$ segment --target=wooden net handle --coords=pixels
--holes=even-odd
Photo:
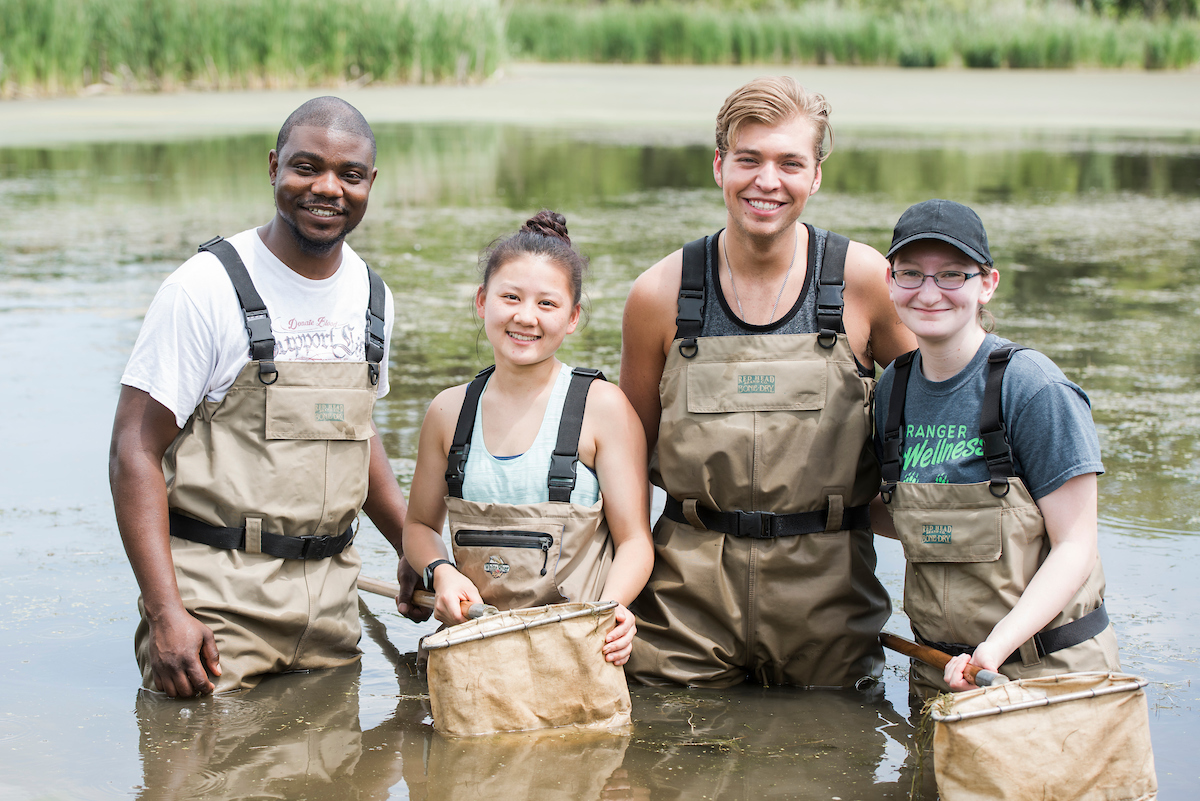
[[[396,601],[400,595],[400,588],[398,584],[360,575],[357,581],[358,589],[391,598]],[[462,614],[469,619],[473,619],[498,613],[497,607],[486,604],[473,604],[468,601],[462,601]],[[410,602],[413,605],[432,610],[435,606],[436,597],[434,593],[418,589],[413,592]]]
[[[884,647],[916,659],[924,663],[944,670],[952,657],[941,651],[912,641],[887,632],[880,632],[880,642]],[[968,664],[963,672],[978,686],[990,686],[1007,682],[1008,678],[999,673]]]

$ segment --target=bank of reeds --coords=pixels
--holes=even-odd
[[[0,0],[0,97],[21,94],[56,94],[114,85],[126,89],[297,87],[371,81],[398,82],[465,81],[490,76],[505,57],[504,16],[498,0]]]
[[[1153,19],[1095,14],[1069,6],[1006,6],[991,10],[928,7],[919,15],[829,2],[791,8],[743,10],[678,3],[640,4],[609,3],[599,6],[517,4],[508,15],[508,40],[515,57],[546,61],[701,64],[798,63],[931,67],[955,65],[980,68],[1040,68],[1093,67],[1184,68],[1200,63],[1200,22],[1194,19]]]
[[[508,55],[541,61],[701,64],[833,64],[987,68],[1052,68],[1085,67],[1179,69],[1200,65],[1200,22],[1192,15],[1175,19],[1101,13],[1059,0],[894,0],[708,0],[712,5],[673,0],[646,2],[571,0],[0,0],[0,97],[121,89],[300,87],[322,85],[479,80],[492,74]]]

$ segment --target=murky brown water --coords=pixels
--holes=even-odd
[[[107,443],[121,370],[156,284],[203,240],[264,222],[271,209],[264,162],[272,137],[249,136],[217,141],[87,146],[62,150],[0,150],[0,410],[0,799],[154,798],[849,799],[906,798],[916,773],[903,663],[892,656],[882,689],[867,695],[743,687],[726,693],[634,689],[635,728],[628,737],[548,733],[453,742],[432,733],[424,684],[413,672],[411,652],[430,626],[409,624],[377,597],[365,598],[362,667],[272,680],[245,696],[184,702],[139,698],[132,652],[136,589],[116,532],[106,485]],[[811,202],[805,219],[883,248],[897,215],[912,201],[943,195],[974,204],[988,227],[1003,279],[994,309],[1002,334],[1045,351],[1091,394],[1104,448],[1101,548],[1126,669],[1150,678],[1151,726],[1163,799],[1191,798],[1200,776],[1191,752],[1200,719],[1200,584],[1196,579],[1200,518],[1193,505],[1200,473],[1200,140],[1142,140],[1032,135],[895,137],[842,131],[821,192]],[[708,144],[593,135],[484,126],[408,126],[380,129],[380,175],[367,219],[353,243],[383,274],[398,296],[392,391],[376,416],[404,486],[409,483],[421,416],[432,395],[489,363],[469,306],[478,248],[545,205],[567,213],[573,236],[592,257],[590,324],[571,339],[566,359],[618,373],[620,311],[631,280],[659,256],[723,222],[720,194],[712,187]],[[880,542],[880,573],[896,599],[904,564],[897,543]],[[367,573],[386,577],[393,566],[381,537],[360,537]],[[898,613],[891,630],[908,630]]]

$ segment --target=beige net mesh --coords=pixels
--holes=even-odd
[[[508,611],[447,628],[423,639],[423,646],[429,653],[428,670],[430,697],[435,729],[445,734],[468,735],[569,726],[591,729],[612,728],[629,725],[631,704],[623,668],[605,662],[601,649],[614,620],[615,602],[603,603],[571,603]]]
[[[1078,799],[1082,801],[1145,801],[1156,797],[1157,787],[1149,731],[1144,679],[1117,673],[1068,673],[1018,681],[941,697],[933,704],[935,769],[940,797],[946,801],[965,799]]]

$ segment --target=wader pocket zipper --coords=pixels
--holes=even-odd
[[[521,531],[460,530],[454,537],[455,544],[462,547],[487,547],[540,549],[543,553],[543,563],[540,575],[545,576],[547,572],[548,557],[549,551],[553,544],[553,536],[543,532]]]

